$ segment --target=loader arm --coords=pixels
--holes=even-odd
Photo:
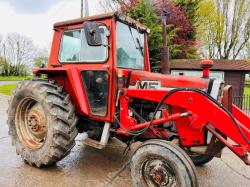
[[[153,121],[152,123],[148,122],[141,124],[137,124],[136,120],[129,116],[126,112],[128,104],[134,98],[156,102],[160,102],[165,95],[172,91],[170,90],[151,90],[129,89],[125,89],[120,99],[121,101],[121,124],[123,124],[120,131],[125,130],[125,131],[145,128],[148,125],[154,126],[169,121],[175,121],[177,129],[182,145],[187,146],[197,146],[205,144],[205,129],[209,130],[219,140],[243,160],[246,164],[250,164],[248,156],[250,149],[249,141],[250,139],[250,118],[247,116],[239,109],[236,106],[232,105],[232,114],[221,104],[216,101],[204,92],[200,90],[196,91],[195,89],[188,89],[185,91],[176,91],[164,100],[164,104],[166,104],[173,108],[174,113],[171,115],[164,114],[162,118]]]

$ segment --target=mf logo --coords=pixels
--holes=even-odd
[[[161,85],[159,81],[137,81],[136,84],[136,89],[160,89],[161,87]]]

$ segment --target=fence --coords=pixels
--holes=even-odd
[[[233,103],[241,109],[249,116],[250,116],[250,94],[245,94],[242,96],[233,96]]]

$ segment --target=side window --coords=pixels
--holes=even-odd
[[[73,31],[65,31],[62,39],[60,57],[60,61],[66,62],[75,61],[79,61],[80,59],[81,41],[81,30],[75,30]]]
[[[109,78],[109,75],[107,71],[96,71],[88,70],[82,72],[82,78],[84,83],[85,89],[87,95],[89,106],[91,110],[92,114],[94,114],[100,116],[106,116],[107,112],[108,100]]]
[[[83,34],[82,40],[82,44],[81,61],[84,62],[102,62],[106,60],[107,58],[107,50],[108,50],[106,46],[89,46],[87,42],[84,30],[82,30],[82,36]],[[104,44],[107,44],[107,36],[106,36],[104,27],[100,27],[102,28],[100,30],[102,31],[101,35],[102,41]]]
[[[108,56],[108,39],[109,33],[108,29],[104,26],[100,27],[103,46],[89,46],[87,42],[85,34],[84,29],[73,30],[64,32],[61,43],[60,52],[59,58],[60,62],[65,63],[75,62],[90,63],[104,62],[107,60]]]

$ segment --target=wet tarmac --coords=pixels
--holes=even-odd
[[[20,157],[16,155],[15,148],[11,146],[11,142],[7,132],[7,128],[6,121],[7,117],[6,113],[8,97],[0,95],[0,179],[0,187],[10,187],[14,186],[23,187],[66,187],[70,186],[75,187],[101,187],[108,183],[110,179],[120,168],[125,162],[121,158],[125,146],[116,140],[113,140],[104,150],[99,150],[83,145],[81,141],[81,136],[77,136],[77,144],[68,156],[54,166],[40,169],[25,164]],[[250,187],[250,167],[243,164],[243,162],[227,149],[223,153],[222,159],[216,158],[205,166],[197,168],[200,187]],[[132,186],[131,182],[129,169],[128,168],[120,174],[113,183],[108,185],[112,187],[128,187]]]

